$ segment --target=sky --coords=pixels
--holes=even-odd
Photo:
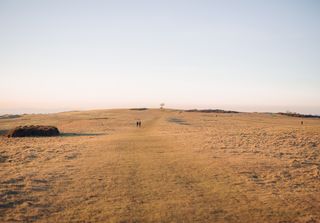
[[[142,107],[158,107],[161,102],[172,108],[217,108],[244,111],[256,111],[271,112],[288,111],[320,115],[320,1],[314,0],[222,0],[218,1],[212,0],[144,0],[116,0],[112,1],[82,0],[0,0],[0,114],[11,113],[44,113],[71,110]]]

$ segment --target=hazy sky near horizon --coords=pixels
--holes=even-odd
[[[143,1],[117,0],[112,1],[54,0],[0,0],[0,113],[44,112],[81,109],[124,107],[156,107],[163,101],[170,107],[183,108],[219,108],[252,111],[283,111],[288,110],[306,113],[320,114],[320,0],[272,0],[268,1],[256,0],[233,1],[177,0],[147,0]]]

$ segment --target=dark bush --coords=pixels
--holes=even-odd
[[[35,126],[32,125],[28,126],[20,126],[8,131],[7,136],[8,137],[37,137],[41,136],[44,137],[52,136],[56,136],[60,135],[60,133],[58,129],[56,127],[52,126],[43,126],[37,125]]]

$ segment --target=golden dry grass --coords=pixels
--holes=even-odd
[[[300,125],[301,119],[268,114],[218,114],[188,113],[171,110],[162,111],[158,110],[135,111],[123,110],[101,110],[84,112],[72,112],[49,115],[26,115],[21,117],[0,120],[0,130],[5,130],[19,125],[36,124],[57,126],[64,133],[61,137],[45,138],[0,138],[0,222],[310,222],[320,222],[320,120],[312,119],[304,119],[304,125]],[[141,129],[136,128],[134,121],[139,118],[143,121]]]

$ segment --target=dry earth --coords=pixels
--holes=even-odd
[[[304,125],[299,125],[302,119],[269,114],[219,114],[189,113],[170,110],[163,111],[157,110],[134,111],[124,110],[101,110],[97,111],[60,113],[49,115],[26,115],[19,117],[9,117],[0,120],[0,132],[21,125],[55,125],[64,133],[61,137],[43,138],[10,138],[0,137],[0,222],[283,222],[320,222],[320,120],[312,119],[304,119]],[[142,129],[135,128],[135,122],[138,118],[142,119]]]

